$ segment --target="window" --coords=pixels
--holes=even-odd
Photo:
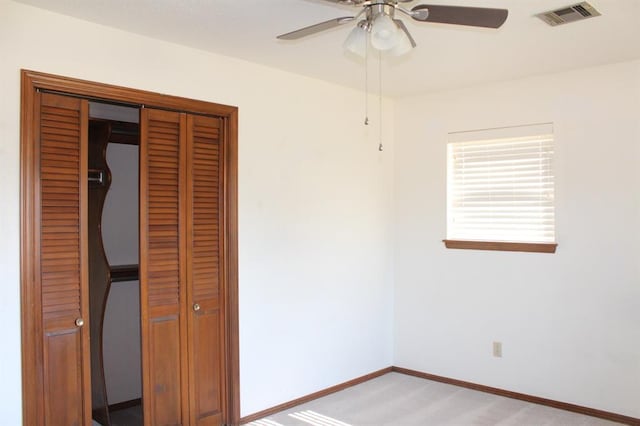
[[[448,248],[458,248],[521,251],[555,252],[554,176],[553,171],[553,125],[543,124],[449,134],[447,180],[447,238],[444,242]]]

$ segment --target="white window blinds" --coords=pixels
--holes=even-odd
[[[551,124],[545,124],[449,134],[447,189],[448,206],[447,217],[447,240],[499,241],[534,243],[555,243],[554,183],[553,164],[553,128]]]

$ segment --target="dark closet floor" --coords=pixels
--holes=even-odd
[[[141,405],[137,405],[132,407],[110,412],[110,415],[112,426],[143,426],[143,418],[142,409]]]

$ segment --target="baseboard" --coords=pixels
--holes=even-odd
[[[109,405],[109,410],[110,412],[129,408],[143,404],[141,398],[131,400],[127,401],[125,401]]]
[[[252,422],[288,409],[304,403],[306,403],[325,396],[348,388],[365,382],[388,373],[392,371],[392,367],[388,367],[374,372],[348,381],[299,398],[276,406],[247,416],[241,418],[240,424],[244,424]]]
[[[464,381],[435,375],[414,370],[394,366],[390,369],[395,372],[462,387],[528,402],[560,409],[599,418],[634,426],[640,426],[640,419],[610,412],[544,398],[520,393]]]

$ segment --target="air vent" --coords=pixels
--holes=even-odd
[[[559,9],[542,13],[535,15],[551,26],[555,26],[581,20],[602,15],[591,5],[587,2],[582,2],[577,4]]]

